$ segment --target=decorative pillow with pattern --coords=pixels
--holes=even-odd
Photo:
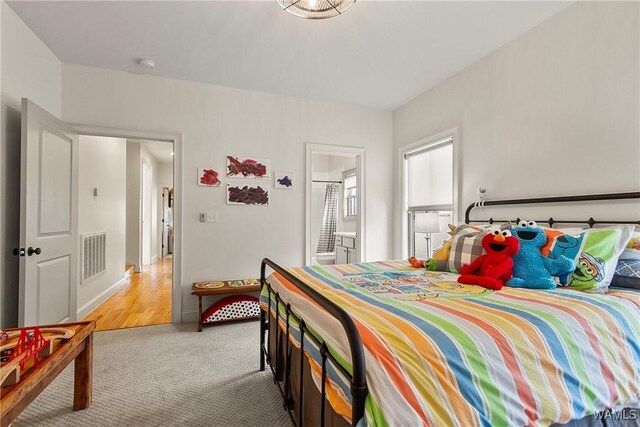
[[[482,246],[482,239],[487,231],[499,228],[502,229],[507,229],[511,226],[508,224],[498,225],[500,224],[473,226],[463,224],[456,228],[456,232],[452,238],[451,248],[448,261],[446,266],[446,270],[455,273],[459,273],[462,265],[469,264],[484,253]]]
[[[618,259],[629,239],[632,231],[632,226],[617,226],[604,228],[584,229],[545,229],[550,241],[548,245],[541,249],[543,253],[547,252],[551,257],[563,255],[576,261],[577,267],[572,273],[559,277],[560,284],[569,286],[579,290],[591,292],[606,292],[613,277]]]
[[[619,259],[611,284],[613,286],[632,288],[640,290],[640,260],[636,259],[625,259],[627,260]]]

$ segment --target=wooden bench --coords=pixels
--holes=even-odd
[[[203,326],[228,321],[252,319],[259,317],[259,304],[257,298],[253,297],[247,296],[245,302],[249,304],[256,303],[256,315],[239,316],[226,319],[212,320],[208,321],[205,317],[211,317],[206,313],[213,309],[225,310],[226,309],[240,308],[240,311],[246,311],[242,306],[243,301],[239,301],[241,296],[245,294],[258,292],[262,289],[258,280],[252,279],[248,280],[217,281],[207,282],[197,282],[192,284],[191,294],[198,296],[198,332],[202,332]],[[215,303],[204,313],[202,309],[202,296],[227,296]]]

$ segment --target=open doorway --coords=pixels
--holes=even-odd
[[[363,179],[365,166],[364,160],[365,150],[357,147],[311,144],[306,145],[306,251],[305,261],[306,265],[347,264],[361,262],[366,259],[364,252],[365,230],[365,183]]]
[[[174,234],[173,221],[174,192],[172,187],[164,186],[160,189],[161,195],[161,212],[162,218],[161,222],[162,226],[161,234],[161,253],[163,258],[168,258],[172,259],[173,255],[173,238]]]
[[[311,265],[321,265],[345,264],[358,261],[357,246],[355,242],[357,235],[357,207],[356,156],[315,154],[311,158],[312,177],[311,186],[312,190],[310,224],[311,230]]]
[[[111,260],[111,266],[121,261],[120,268],[121,280],[105,291],[94,306],[83,312],[84,320],[95,320],[97,330],[107,330],[170,323],[172,319],[173,245],[173,214],[174,150],[172,142],[130,139],[80,136],[79,146],[80,154],[80,187],[94,185],[84,181],[95,181],[97,175],[108,174],[124,175],[109,178],[118,182],[122,179],[123,185],[119,184],[120,194],[109,198],[110,205],[100,208],[113,210],[112,214],[121,214],[122,221],[112,235],[105,238],[112,241],[111,246],[120,246],[121,255]],[[106,152],[95,153],[91,144],[97,141],[106,144],[114,144],[120,147],[112,154],[118,158],[109,160]],[[92,164],[86,159],[90,155],[95,159],[97,153],[101,163],[114,163],[108,172],[101,166]],[[84,287],[95,287],[90,280],[80,282],[78,295],[82,296]],[[79,218],[84,216],[81,194]],[[117,212],[113,209],[113,205],[119,206]],[[81,230],[82,237],[88,230]],[[121,232],[123,242],[118,241]],[[95,256],[87,252],[88,257]],[[123,202],[124,209],[119,209]]]
[[[172,188],[171,228],[172,232],[170,267],[158,270],[158,263],[150,264],[157,271],[137,276],[141,278],[156,278],[153,283],[162,285],[146,287],[151,297],[136,298],[132,292],[121,298],[126,301],[151,301],[153,310],[167,310],[171,322],[178,323],[182,320],[181,279],[181,207],[182,135],[64,123],[29,100],[23,97],[21,108],[22,123],[21,148],[31,154],[21,165],[20,194],[20,244],[13,252],[20,257],[18,325],[49,324],[102,317],[119,324],[108,326],[99,320],[98,329],[108,329],[161,323],[156,320],[148,322],[146,316],[137,316],[130,304],[109,309],[105,302],[115,295],[121,296],[126,286],[133,287],[128,276],[147,268],[142,264],[140,244],[133,252],[134,262],[129,262],[130,235],[141,239],[141,162],[127,162],[128,149],[136,148],[140,160],[143,140],[169,143],[164,167],[157,167],[156,172],[168,178],[160,180],[162,187]],[[138,206],[138,216],[127,218],[127,206]],[[161,290],[167,300],[167,304],[153,304]],[[129,188],[137,192],[137,201],[129,201]],[[161,241],[162,226],[157,226],[156,246]],[[135,180],[127,177],[130,170],[138,171]],[[127,230],[129,226],[135,227],[135,234]],[[128,138],[136,139],[135,144],[129,144]],[[42,198],[42,194],[55,196]],[[163,217],[159,212],[155,219]]]

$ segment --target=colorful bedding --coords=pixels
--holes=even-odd
[[[508,288],[495,292],[475,286],[458,285],[455,274],[413,269],[406,262],[390,261],[374,263],[296,268],[288,270],[350,313],[357,325],[365,349],[368,387],[365,418],[358,425],[379,426],[514,426],[547,425],[581,418],[603,409],[638,405],[640,393],[640,291],[612,290],[606,294],[589,294],[564,288],[546,291]],[[325,340],[332,353],[349,372],[350,366],[347,340],[340,324],[278,273],[269,276],[268,282],[292,308],[293,313],[301,313],[313,334]],[[328,364],[328,398],[335,411],[350,420],[349,385],[338,370]],[[305,337],[304,348],[319,386],[320,354],[317,347]],[[265,287],[261,299],[262,308],[276,314],[275,294],[269,298]],[[291,343],[299,348],[300,336],[295,317],[290,318]],[[284,306],[278,307],[281,328],[285,328]]]

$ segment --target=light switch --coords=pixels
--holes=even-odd
[[[215,212],[210,211],[206,212],[206,222],[210,222],[217,223],[218,221],[218,212]]]

